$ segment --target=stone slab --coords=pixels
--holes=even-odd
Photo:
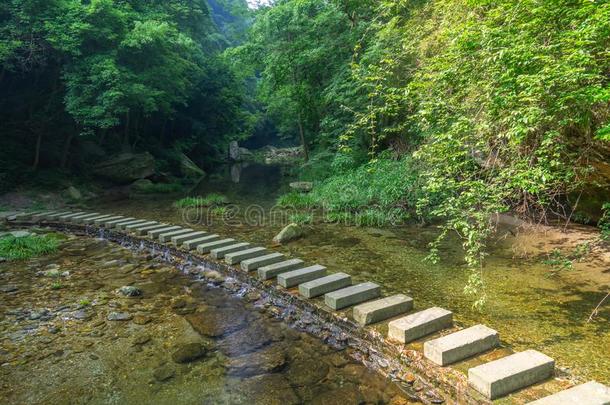
[[[232,245],[238,243],[234,239],[230,238],[223,239],[214,241],[207,243],[202,243],[196,246],[197,252],[203,254],[210,253],[211,250],[220,248]]]
[[[71,218],[75,216],[83,215],[86,213],[81,211],[82,212],[78,212],[62,215],[57,218],[57,219],[62,222],[68,222],[70,218]]]
[[[227,254],[247,249],[251,246],[250,243],[244,242],[239,243],[234,243],[230,245],[218,248],[215,248],[210,251],[210,256],[214,259],[220,259],[224,258],[226,254]]]
[[[152,231],[160,229],[165,229],[169,227],[170,227],[170,225],[161,223],[157,223],[155,224],[143,226],[139,226],[131,229],[131,232],[135,234],[140,236],[145,235],[147,235],[149,231]]]
[[[392,296],[386,297],[370,302],[358,305],[353,308],[353,317],[356,322],[363,326],[382,321],[402,314],[409,311],[413,308],[413,299],[403,294],[397,294]]]
[[[74,213],[74,211],[62,211],[64,212],[60,212],[48,215],[45,218],[48,220],[55,220],[59,219],[60,216],[67,215]]]
[[[323,295],[330,292],[347,287],[352,285],[351,276],[345,273],[340,272],[303,283],[299,285],[299,294],[307,298],[312,298]]]
[[[293,287],[302,283],[308,282],[325,276],[327,272],[326,267],[317,264],[311,266],[295,270],[290,271],[283,273],[277,275],[277,280],[278,284],[285,288],[289,288]]]
[[[605,405],[610,405],[610,388],[602,384],[595,381],[590,381],[571,388],[529,403],[527,405],[566,405],[570,404]]]
[[[137,219],[129,221],[125,222],[121,222],[114,225],[116,229],[124,230],[128,227],[127,226],[133,225],[137,225],[146,223],[151,221],[149,221],[144,219]]]
[[[324,299],[327,306],[334,310],[340,309],[379,297],[381,293],[381,289],[379,285],[371,282],[365,282],[325,294]]]
[[[88,213],[90,214],[86,214],[78,216],[71,217],[69,220],[69,222],[76,223],[83,223],[83,221],[89,218],[95,217],[101,215],[100,213]]]
[[[136,219],[132,217],[124,217],[119,219],[104,222],[102,225],[106,228],[113,228],[116,224],[124,222],[128,222]]]
[[[184,228],[176,230],[159,234],[158,237],[159,241],[164,243],[166,242],[170,242],[172,237],[182,235],[193,232],[193,230],[189,228]]]
[[[94,224],[94,221],[99,219],[103,219],[111,217],[113,215],[109,215],[108,214],[104,215],[101,215],[85,219],[83,222],[85,224]]]
[[[285,259],[285,255],[275,252],[277,253],[273,253],[242,261],[240,265],[242,270],[247,271],[252,271],[256,270],[261,267],[279,262]]]
[[[44,219],[47,215],[51,215],[60,211],[55,210],[53,211],[46,211],[34,214],[31,216],[31,220],[36,221]]]
[[[207,234],[207,235],[194,239],[186,241],[183,243],[182,247],[188,250],[195,249],[198,245],[210,242],[216,241],[220,239],[220,236],[217,234]]]
[[[300,259],[291,259],[284,261],[280,262],[258,268],[258,274],[259,278],[263,280],[267,280],[273,278],[282,273],[297,269],[303,266],[304,261]]]
[[[204,236],[209,235],[208,232],[202,231],[194,231],[192,232],[180,235],[173,236],[171,239],[172,244],[176,245],[174,246],[179,246],[183,243],[189,240],[193,240]]]
[[[476,355],[491,349],[499,345],[499,336],[498,332],[488,327],[479,324],[471,327],[424,343],[424,356],[438,365],[444,366]]]
[[[126,225],[124,229],[129,232],[133,232],[135,229],[139,229],[139,228],[151,226],[160,224],[156,221],[147,221],[142,223],[136,224]]]
[[[231,265],[239,263],[242,261],[261,256],[267,254],[267,249],[262,247],[254,247],[247,249],[231,253],[225,255],[225,262]]]
[[[153,238],[157,238],[160,234],[167,233],[173,231],[180,230],[178,229],[183,229],[182,227],[173,225],[168,225],[164,228],[162,228],[151,230],[147,232],[147,236]]]
[[[453,313],[445,309],[437,307],[433,307],[392,321],[387,325],[389,326],[388,337],[393,340],[403,343],[407,343],[438,331],[452,326],[453,322]]]
[[[555,363],[553,359],[542,353],[535,350],[527,350],[493,361],[468,369],[468,380],[470,385],[486,397],[493,400],[525,387],[535,384],[548,378],[553,375]]]
[[[101,226],[105,223],[111,221],[123,219],[125,219],[125,217],[124,216],[114,215],[107,218],[100,219],[94,220],[94,224],[97,225]]]

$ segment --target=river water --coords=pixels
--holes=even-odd
[[[610,268],[608,256],[590,255],[575,263],[573,269],[555,273],[543,262],[549,249],[567,247],[570,235],[534,232],[530,235],[515,235],[509,231],[500,231],[498,239],[490,243],[488,257],[482,270],[485,283],[486,304],[482,311],[474,309],[472,298],[462,294],[467,275],[458,238],[451,239],[441,247],[441,261],[437,265],[424,261],[428,244],[437,234],[437,228],[414,225],[386,228],[362,228],[325,223],[317,216],[303,239],[276,248],[285,254],[327,266],[330,271],[343,271],[352,275],[356,281],[375,281],[382,285],[385,294],[406,293],[414,297],[416,308],[441,306],[454,311],[457,323],[463,326],[483,323],[499,331],[504,344],[517,351],[534,348],[555,358],[559,367],[578,380],[594,379],[610,385],[610,305],[602,306],[591,322],[587,321],[594,308],[610,289]],[[230,198],[232,204],[224,215],[204,215],[202,221],[189,225],[194,228],[210,230],[229,237],[269,246],[273,237],[282,227],[283,219],[269,214],[277,197],[288,190],[289,170],[278,166],[249,165],[222,168],[191,191],[189,195],[204,195],[211,192],[220,192]],[[187,216],[170,204],[181,195],[140,197],[99,206],[103,210],[177,223],[199,218],[190,211]],[[585,228],[584,235],[593,233]]]
[[[181,271],[147,252],[124,248],[106,240],[87,237],[65,236],[58,253],[21,262],[0,263],[0,312],[0,404],[265,404],[338,404],[375,403],[410,404],[399,387],[353,360],[349,349],[339,351],[306,334],[293,330],[256,305],[256,293],[240,294],[217,286],[231,284],[219,274],[209,273],[207,278],[195,279],[189,266]],[[137,295],[130,296],[124,286],[137,287]]]

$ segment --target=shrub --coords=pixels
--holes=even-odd
[[[300,225],[307,224],[311,224],[313,221],[313,214],[309,213],[297,213],[289,216],[289,221]]]
[[[16,237],[12,235],[7,235],[0,238],[0,257],[4,257],[8,260],[22,260],[42,255],[51,253],[56,251],[59,245],[58,239],[50,235],[45,235],[41,236],[37,235],[33,235],[20,237]]]

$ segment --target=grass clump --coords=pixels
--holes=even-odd
[[[204,197],[200,196],[194,197],[186,197],[179,200],[173,204],[178,208],[189,208],[202,207],[217,206],[221,205],[228,204],[228,199],[223,195],[215,193],[211,193]]]
[[[301,193],[297,192],[290,192],[279,197],[277,201],[277,205],[283,208],[293,208],[297,209],[312,208],[316,205],[313,196],[310,194]]]
[[[0,257],[3,257],[8,260],[23,260],[55,252],[58,249],[59,243],[58,239],[50,235],[31,235],[19,237],[16,237],[12,235],[6,235],[0,238]]]
[[[610,202],[606,202],[608,203],[604,203],[602,208],[603,212],[602,218],[598,221],[598,226],[601,232],[601,239],[606,241],[610,241]]]
[[[313,214],[309,213],[297,213],[289,216],[289,221],[295,223],[299,225],[310,224],[313,222]]]

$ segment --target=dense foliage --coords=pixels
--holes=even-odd
[[[162,157],[170,158],[172,149],[211,156],[218,149],[224,149],[228,140],[243,137],[249,127],[249,112],[243,109],[244,89],[219,52],[239,37],[231,27],[244,23],[243,17],[234,17],[237,21],[226,21],[229,7],[247,9],[245,1],[215,1],[213,14],[205,0],[141,1],[94,0],[85,2],[74,0],[14,0],[0,3],[0,118],[4,124],[0,130],[3,141],[1,172],[5,174],[4,181],[18,181],[18,174],[43,167],[77,167],[90,163],[90,155],[69,154],[76,146],[86,144],[78,152],[104,149],[110,153],[125,150],[149,149]],[[220,30],[232,33],[226,38]]]
[[[379,206],[384,213],[388,207],[402,207],[421,219],[443,223],[439,240],[431,246],[434,260],[440,241],[451,231],[456,231],[464,241],[467,262],[474,270],[469,287],[478,291],[481,281],[478,273],[485,249],[485,240],[493,229],[492,214],[509,210],[543,222],[549,215],[569,218],[579,199],[571,197],[600,178],[594,168],[607,164],[610,127],[610,3],[606,1],[503,1],[471,0],[393,1],[339,0],[333,1],[281,0],[257,17],[248,42],[240,52],[260,70],[260,95],[287,134],[295,134],[303,125],[303,143],[317,151],[302,174],[318,181],[314,204],[347,210],[351,214]]]

